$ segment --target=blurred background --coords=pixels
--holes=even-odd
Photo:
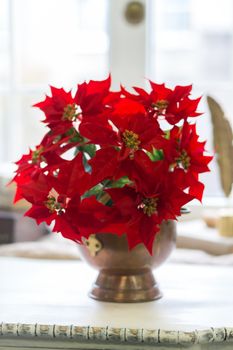
[[[113,80],[113,88],[118,88],[120,83],[128,87],[135,85],[146,86],[146,77],[158,83],[165,83],[169,86],[193,84],[193,97],[203,96],[199,110],[205,113],[198,119],[198,129],[202,139],[208,139],[207,148],[212,151],[212,128],[205,95],[211,95],[219,102],[232,122],[233,118],[233,2],[229,0],[142,0],[138,1],[112,0],[0,0],[0,176],[1,180],[0,191],[0,205],[4,209],[10,206],[10,189],[6,189],[5,184],[12,175],[14,161],[18,160],[22,153],[39,143],[46,128],[39,122],[43,118],[40,111],[31,107],[35,103],[42,100],[50,84],[58,87],[75,88],[76,84],[91,79],[104,79],[111,71]],[[214,160],[211,165],[212,172],[202,178],[206,186],[204,203],[221,203],[223,196],[219,180],[218,168]]]

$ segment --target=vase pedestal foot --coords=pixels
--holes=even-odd
[[[153,301],[162,297],[162,294],[155,279],[151,270],[145,270],[138,272],[128,273],[117,272],[110,270],[101,270],[89,294],[90,297],[100,301],[126,303]]]

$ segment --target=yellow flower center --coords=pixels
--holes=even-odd
[[[45,148],[41,147],[36,150],[32,152],[32,154],[31,159],[33,164],[36,164],[39,160],[41,156],[41,153],[45,150],[43,149]]]
[[[77,115],[76,111],[77,113],[77,107],[75,103],[71,104],[69,104],[66,106],[64,108],[62,119],[63,120],[73,121],[76,120]]]
[[[127,147],[135,151],[137,151],[141,142],[139,139],[139,135],[138,135],[132,131],[126,130],[125,130],[123,134],[122,139],[126,146]]]
[[[165,110],[168,106],[168,104],[169,104],[167,100],[157,100],[155,104],[154,102],[152,105],[152,107],[157,109],[157,110],[161,111]]]
[[[177,164],[182,166],[183,168],[183,169],[187,170],[190,166],[190,163],[191,159],[188,155],[187,151],[186,150],[182,150],[179,157],[175,159]]]
[[[54,213],[55,211],[59,216],[64,210],[64,209],[61,204],[62,203],[57,202],[56,198],[53,196],[48,196],[47,202],[46,200],[45,203],[44,203],[47,209],[48,208],[50,212],[50,213]]]
[[[157,208],[158,198],[143,198],[142,202],[139,206],[138,209],[142,209],[144,214],[145,214],[150,217],[151,216],[157,212]]]

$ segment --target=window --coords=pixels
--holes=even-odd
[[[48,85],[62,86],[69,89],[85,79],[101,79],[108,74],[108,62],[109,40],[107,30],[107,0],[50,0],[0,0],[0,136],[0,162],[9,162],[17,159],[22,152],[26,152],[29,146],[33,146],[40,141],[44,128],[38,122],[42,115],[38,110],[30,108],[33,103],[42,100],[45,92],[49,90]]]
[[[145,21],[133,26],[126,21],[124,13],[128,0],[0,0],[0,164],[17,160],[22,153],[39,142],[45,128],[38,121],[43,117],[39,110],[30,108],[32,104],[43,99],[44,93],[49,91],[48,84],[68,88],[75,87],[76,83],[90,79],[104,79],[111,70],[113,78],[113,86],[118,87],[120,82],[128,86],[144,83],[144,76],[158,82],[167,82],[168,85],[187,84],[193,83],[195,96],[210,94],[220,102],[228,115],[232,116],[233,94],[233,1],[226,0],[140,0],[146,7]],[[211,174],[204,175],[203,179],[206,183],[206,195],[221,195],[217,165],[213,161]],[[198,119],[198,127],[203,139],[208,139],[208,149],[211,145],[211,125],[205,98],[199,109],[204,112],[204,116]]]
[[[194,94],[197,96],[204,95],[199,109],[204,112],[204,116],[200,117],[197,123],[199,132],[202,138],[209,140],[206,148],[210,149],[212,144],[211,135],[211,123],[205,99],[205,95],[211,95],[220,103],[228,115],[233,119],[232,109],[233,105],[233,4],[232,0],[207,0],[203,1],[199,0],[158,0],[150,2],[149,29],[150,36],[149,53],[148,76],[153,80],[160,82],[166,82],[173,86],[178,84],[183,85],[193,83],[194,89]],[[206,184],[206,189],[205,194],[215,196],[222,194],[219,183],[217,164],[213,161],[211,165],[212,169],[211,174],[204,175],[203,180]]]

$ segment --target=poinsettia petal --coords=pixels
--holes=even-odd
[[[92,80],[88,83],[84,82],[83,84],[79,84],[74,99],[77,104],[81,107],[83,115],[88,115],[98,113],[104,109],[104,99],[107,97],[111,83],[111,76],[109,75],[107,79],[100,81],[94,81]]]
[[[31,181],[27,183],[20,186],[23,196],[26,200],[33,204],[40,204],[40,203],[45,201],[47,198],[52,187],[51,186],[48,182],[48,180],[46,176],[42,174],[40,174],[40,175],[36,181],[31,180]]]
[[[172,103],[173,101],[177,102],[186,97],[189,96],[190,93],[192,89],[192,85],[185,86],[181,86],[177,85],[178,86],[175,86],[174,90],[171,95],[170,98],[172,99]],[[169,101],[170,103],[171,101],[171,100]]]
[[[113,115],[116,116],[120,116],[122,117],[130,115],[145,114],[145,107],[140,103],[136,101],[126,98],[122,99],[114,106],[114,111]],[[114,118],[113,122],[114,122],[117,127],[119,126],[117,124],[118,118]]]
[[[53,187],[60,193],[65,194],[69,197],[73,197],[77,194],[83,194],[90,187],[91,175],[84,170],[83,161],[83,156],[81,152],[72,160],[70,161],[63,160],[63,163],[59,165],[60,170],[57,177],[54,180]]]
[[[93,186],[97,184],[107,178],[111,178],[114,174],[116,170],[118,164],[117,157],[118,151],[116,150],[112,147],[107,147],[109,148],[104,148],[97,151],[95,157],[92,158],[89,162],[92,168],[91,179],[91,186]]]
[[[45,206],[41,206],[33,205],[24,215],[32,218],[36,220],[37,224],[42,224],[40,223],[45,222],[49,225],[50,225],[52,221],[56,219],[56,213],[51,213]]]
[[[73,226],[72,223],[67,220],[65,214],[59,216],[57,216],[54,227],[53,227],[52,231],[55,232],[61,233],[63,237],[69,239],[78,243],[80,243],[82,242],[82,238],[80,232],[79,232],[77,227]]]
[[[140,223],[140,236],[143,243],[147,249],[151,256],[152,254],[153,256],[153,245],[156,233],[160,232],[159,231],[159,227],[158,223],[155,223],[155,222],[152,218],[145,215],[144,216]]]
[[[133,212],[137,211],[137,194],[134,189],[128,186],[124,186],[123,188],[117,188],[107,189],[106,191],[110,196],[113,201],[114,206],[116,206],[121,214],[130,218],[133,213]]]
[[[110,125],[107,126],[96,123],[85,122],[80,124],[79,129],[81,135],[85,137],[91,141],[91,143],[94,143],[100,145],[107,145],[109,146],[118,144],[118,138],[116,132],[115,133]]]

